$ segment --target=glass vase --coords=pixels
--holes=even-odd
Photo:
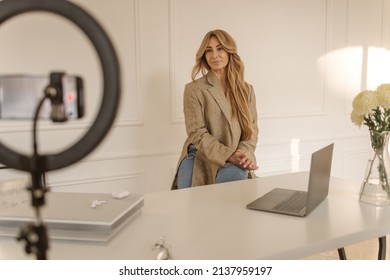
[[[389,148],[388,150],[390,132],[387,131],[383,132],[377,132],[371,131],[370,133],[372,150],[372,155],[368,162],[366,172],[360,192],[359,199],[360,201],[379,206],[384,205],[390,205],[390,187],[389,183],[390,177],[390,163]]]

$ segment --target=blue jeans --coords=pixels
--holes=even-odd
[[[196,154],[197,150],[194,145],[189,145],[188,152],[186,158],[184,158],[180,164],[178,171],[178,176],[177,181],[178,189],[190,187],[192,182],[193,168]],[[221,183],[239,180],[247,179],[248,175],[248,171],[240,168],[232,164],[230,164],[225,167],[222,167],[218,170],[215,183]]]

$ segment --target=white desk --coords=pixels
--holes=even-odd
[[[80,242],[50,241],[49,259],[155,259],[155,252],[151,249],[160,237],[164,237],[173,259],[295,259],[346,246],[355,243],[384,236],[390,233],[390,207],[377,207],[358,202],[359,183],[333,178],[328,198],[317,207],[309,216],[302,218],[250,210],[245,205],[274,187],[285,187],[305,189],[307,184],[308,172],[273,176],[223,184],[149,194],[145,196],[145,204],[142,214],[136,218],[123,229],[107,244]],[[23,252],[24,243],[17,242],[12,238],[0,237],[0,259],[13,259],[34,258],[34,255],[28,256]]]

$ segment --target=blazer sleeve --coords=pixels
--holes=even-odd
[[[258,119],[256,103],[256,97],[253,88],[252,84],[250,87],[250,97],[249,104],[252,116],[252,127],[253,131],[252,135],[250,139],[244,141],[240,141],[238,148],[239,149],[243,151],[250,157],[252,161],[256,163],[256,159],[254,154],[258,140],[258,135],[259,131],[258,126]]]
[[[203,106],[205,101],[201,98],[200,89],[193,85],[195,84],[186,85],[184,92],[184,110],[186,130],[188,135],[189,141],[192,144],[197,148],[199,152],[211,162],[220,166],[225,165],[228,158],[235,150],[234,148],[226,146],[218,141],[218,139],[211,134],[208,130],[204,114]]]

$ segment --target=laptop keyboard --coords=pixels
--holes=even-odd
[[[273,209],[281,211],[285,211],[289,212],[298,213],[306,206],[306,192],[300,191],[296,191],[287,199],[283,201],[276,205]]]

